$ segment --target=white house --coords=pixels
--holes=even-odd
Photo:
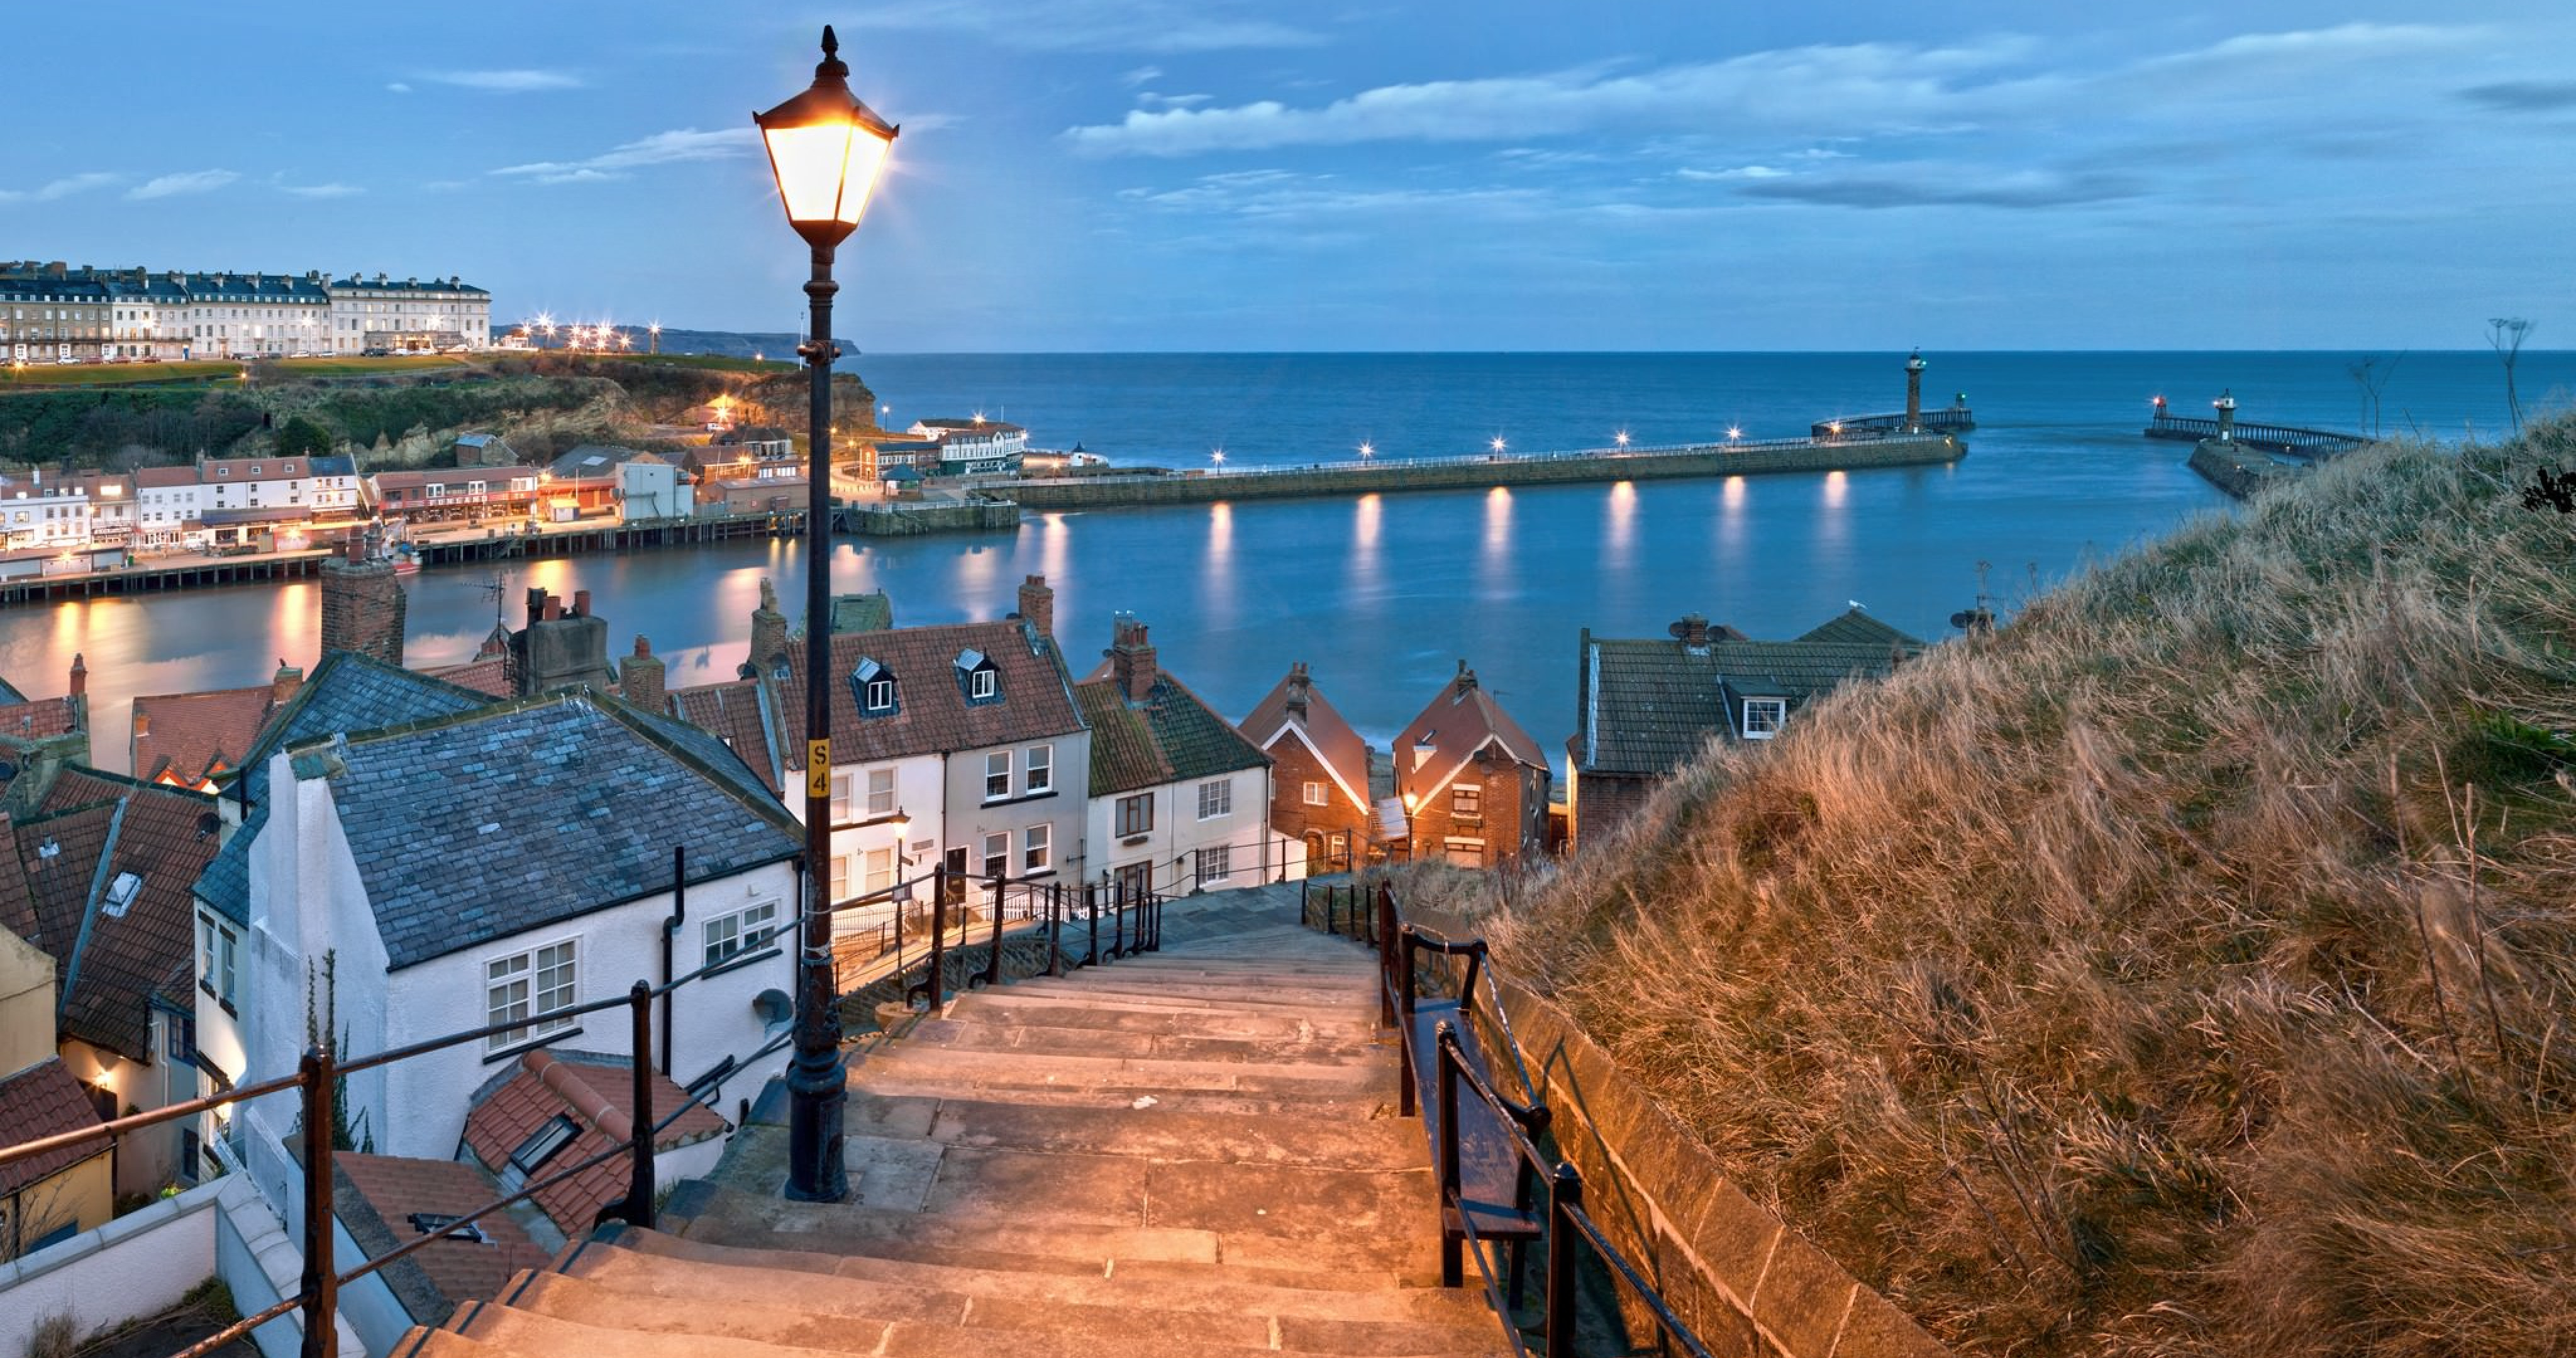
[[[203,540],[202,515],[205,497],[195,467],[146,467],[134,472],[136,511],[135,545],[144,548],[174,548],[199,545]]]
[[[328,298],[328,350],[343,354],[378,348],[400,351],[425,351],[461,347],[481,349],[491,344],[489,292],[455,277],[395,280],[380,272],[370,278],[354,275],[322,283]]]
[[[641,451],[618,465],[618,496],[621,519],[627,521],[690,517],[693,511],[693,489],[680,467],[654,454]]]
[[[308,1011],[334,1015],[343,1051],[363,1054],[507,1021],[507,1031],[349,1077],[350,1117],[383,1153],[444,1159],[457,1153],[472,1095],[500,1066],[539,1046],[624,1056],[630,1040],[625,1009],[572,1017],[561,1012],[715,964],[732,964],[679,988],[655,1016],[672,1029],[668,1076],[721,1108],[784,1068],[784,1051],[758,1055],[788,1024],[792,958],[776,939],[792,917],[799,845],[794,822],[723,748],[684,725],[577,692],[509,703],[438,722],[321,739],[272,755],[268,823],[250,849],[250,1001],[244,1012],[249,1080],[287,1072],[311,1038]],[[249,1113],[272,1138],[292,1124],[292,1099],[273,1098]],[[673,849],[689,850],[685,916],[673,901]],[[677,939],[665,973],[665,929]]]
[[[1125,613],[1114,620],[1114,642],[1103,665],[1075,688],[1091,737],[1085,865],[1092,880],[1170,894],[1245,886],[1304,875],[1304,844],[1269,828],[1272,761],[1261,749],[1159,665],[1145,625]]]

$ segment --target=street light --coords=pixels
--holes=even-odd
[[[1630,442],[1630,433],[1624,429],[1614,433],[1614,441],[1616,446],[1622,449],[1626,448]]]
[[[795,1013],[795,1053],[786,1083],[791,1096],[787,1198],[804,1201],[841,1201],[849,1192],[842,1156],[846,1083],[830,957],[830,920],[823,897],[829,851],[830,749],[830,378],[834,356],[830,303],[839,288],[831,273],[836,247],[856,230],[898,131],[851,94],[833,28],[825,26],[813,85],[754,119],[766,145],[789,223],[811,249],[810,337],[800,349],[810,373],[806,644],[806,887]]]

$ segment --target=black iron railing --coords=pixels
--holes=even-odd
[[[2233,441],[2262,451],[2298,453],[2313,456],[2327,456],[2368,445],[2372,440],[2366,436],[2308,428],[2238,421],[2228,428]],[[2222,426],[2218,419],[2172,415],[2160,407],[2144,432],[2150,438],[2196,441],[2219,438]]]
[[[623,1155],[630,1158],[626,1195],[602,1209],[599,1219],[617,1218],[649,1229],[655,1222],[655,1138],[699,1100],[689,1097],[658,1122],[654,1117],[653,1001],[714,972],[734,969],[746,959],[739,952],[657,987],[637,979],[626,994],[449,1034],[344,1061],[325,1045],[307,1048],[295,1073],[86,1128],[0,1148],[0,1165],[107,1138],[111,1141],[150,1127],[290,1090],[300,1094],[303,1190],[301,1231],[303,1271],[299,1292],[242,1318],[172,1356],[197,1358],[294,1312],[301,1312],[303,1358],[334,1358],[338,1292],[441,1239],[462,1234],[478,1221]],[[344,1273],[335,1266],[333,1228],[335,1099],[341,1078],[471,1042],[524,1031],[533,1022],[575,1018],[626,1006],[631,1016],[632,1115],[628,1136],[569,1167],[552,1172]]]
[[[1392,888],[1382,883],[1369,887],[1333,884],[1305,893],[1302,916],[1308,925],[1369,942],[1381,957],[1381,1023],[1399,1034],[1401,1115],[1416,1116],[1415,1075],[1423,1060],[1433,1061],[1434,1156],[1443,1218],[1443,1285],[1463,1285],[1463,1256],[1473,1259],[1514,1354],[1529,1358],[1533,1351],[1513,1317],[1521,1290],[1518,1242],[1487,1241],[1465,1191],[1460,1114],[1463,1090],[1488,1109],[1515,1157],[1521,1207],[1538,1207],[1544,1248],[1542,1353],[1548,1358],[1575,1358],[1585,1259],[1598,1259],[1638,1301],[1659,1331],[1659,1347],[1694,1358],[1711,1358],[1709,1349],[1587,1211],[1582,1176],[1573,1164],[1543,1148],[1553,1122],[1523,1062],[1480,938],[1453,940],[1401,920]],[[1426,955],[1463,966],[1456,978],[1456,1013],[1435,1023],[1429,1053],[1416,1050],[1416,1016],[1422,1001],[1416,965]],[[1473,1025],[1458,1022],[1477,1013],[1495,1025],[1524,1098],[1506,1097],[1487,1078]],[[1459,1236],[1453,1242],[1445,1221],[1454,1215]],[[1530,1203],[1533,1184],[1543,1192],[1543,1205]]]
[[[938,864],[929,872],[834,906],[842,916],[890,905],[891,919],[866,926],[857,949],[835,951],[836,989],[845,995],[860,988],[857,970],[892,952],[891,971],[905,1000],[931,1011],[943,1006],[949,993],[949,953],[976,948],[982,932],[982,967],[962,978],[967,988],[1002,984],[1009,937],[1038,935],[1045,941],[1045,974],[1060,976],[1067,965],[1086,966],[1160,948],[1165,894],[1126,881],[1069,882],[1049,872],[1024,877],[970,876]],[[1072,954],[1064,937],[1069,926],[1080,924],[1087,934],[1078,957]]]

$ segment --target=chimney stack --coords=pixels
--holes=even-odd
[[[1695,652],[1704,650],[1709,645],[1709,621],[1705,616],[1695,613],[1686,615],[1671,626],[1668,631],[1680,641],[1685,648]]]
[[[291,699],[300,687],[304,674],[300,668],[287,665],[282,658],[272,680],[271,706],[282,705]]]
[[[667,708],[664,661],[652,654],[648,638],[640,634],[635,638],[633,655],[621,666],[620,677],[624,696],[629,703],[654,713],[663,713]]]
[[[1149,644],[1147,627],[1130,613],[1114,614],[1114,644],[1107,654],[1123,695],[1129,702],[1143,702],[1149,697],[1157,677],[1155,648]]]
[[[133,712],[131,722],[133,738],[139,739],[148,737],[150,724],[149,713],[138,705]]]
[[[1040,573],[1026,576],[1018,592],[1018,610],[1023,620],[1040,635],[1051,637],[1053,625],[1054,592]]]
[[[1462,700],[1478,687],[1476,676],[1462,657],[1458,662],[1457,673],[1453,681],[1452,702]]]
[[[765,675],[771,663],[788,651],[788,630],[786,618],[778,606],[778,600],[773,584],[766,577],[760,583],[759,603],[751,617],[750,648],[746,671],[749,675]]]
[[[68,697],[81,697],[85,695],[86,689],[87,669],[84,655],[77,652],[69,670],[68,689]]]
[[[1310,709],[1311,681],[1307,662],[1292,662],[1284,703],[1285,713],[1301,722],[1305,720]]]
[[[321,647],[325,655],[334,650],[356,651],[398,668],[403,664],[407,599],[389,561],[369,559],[365,540],[353,532],[343,544],[343,554],[323,562],[321,589]]]

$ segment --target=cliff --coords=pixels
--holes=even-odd
[[[1945,644],[1885,682],[1846,688],[1761,746],[1714,748],[1664,786],[1636,821],[1548,877],[1482,901],[1502,962],[1552,994],[1715,1150],[1736,1183],[1960,1351],[1982,1354],[2554,1354],[2576,1345],[2576,582],[2576,517],[2523,503],[2536,464],[2576,462],[2576,421],[2498,449],[2370,448],[2101,566],[2034,602],[2003,632]]]

